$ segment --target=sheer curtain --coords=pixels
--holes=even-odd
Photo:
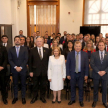
[[[46,30],[47,32],[48,30],[48,35],[51,35],[51,33],[55,33],[56,31],[56,5],[32,5],[34,6],[29,6],[30,8],[29,7],[30,13],[30,25],[31,31],[30,29],[30,34],[34,33],[32,32],[40,31],[40,35],[43,36],[44,36]]]
[[[85,0],[85,4],[84,17],[84,24],[88,25],[93,24],[102,26],[101,27],[101,34],[102,32],[104,37],[105,37],[105,33],[107,33],[108,31],[108,0]]]
[[[84,14],[85,12],[84,17],[84,24],[108,24],[108,0],[85,0],[85,10]]]

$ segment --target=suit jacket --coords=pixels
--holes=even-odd
[[[13,48],[12,46],[9,50],[8,55],[8,59],[11,66],[11,72],[13,73],[17,72],[14,68],[15,66],[22,67],[21,73],[26,73],[27,72],[27,68],[26,64],[27,66],[28,57],[28,53],[27,48],[20,46],[19,57],[17,57],[15,45]]]
[[[72,79],[74,79],[75,68],[76,66],[75,67],[76,62],[75,57],[75,51],[71,51],[73,52],[68,53],[66,66],[66,70],[67,76],[71,76]],[[88,57],[86,52],[81,51],[81,75],[82,79],[84,76],[88,76],[89,68],[89,64]]]
[[[107,75],[106,75],[108,72],[108,52],[105,51],[104,59],[102,65],[101,63],[99,53],[99,51],[97,51],[93,53],[92,52],[91,57],[90,64],[93,70],[92,75],[93,78],[96,79],[100,79],[101,77],[98,73],[100,71],[104,71],[107,73],[103,76],[102,77],[102,79],[105,80],[107,79]]]
[[[29,72],[33,72],[34,76],[41,76],[39,75],[46,76],[47,74],[48,64],[49,54],[49,50],[48,49],[43,47],[43,56],[42,61],[40,58],[37,47],[35,47],[30,50],[29,64]]]
[[[7,51],[5,47],[0,45],[0,66],[4,67],[4,68],[1,72],[0,70],[0,75],[1,75],[5,73],[6,73],[6,69],[8,58],[8,56]]]
[[[62,44],[64,40],[64,36],[63,35],[60,39],[60,43]]]
[[[11,44],[7,42],[7,44],[6,49],[8,53],[9,49],[13,46]],[[3,42],[0,43],[3,47]]]
[[[82,42],[82,50],[83,50],[85,46],[85,42]]]

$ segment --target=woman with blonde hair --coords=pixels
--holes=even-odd
[[[63,51],[62,50],[59,46],[59,43],[57,39],[56,39],[52,41],[52,45],[50,49],[49,50],[49,54],[52,55],[52,51],[55,47],[59,47],[62,55]]]
[[[91,55],[91,53],[96,51],[94,48],[92,40],[88,40],[90,41],[87,41],[85,46],[83,50],[83,51],[88,53],[88,59],[90,59]]]
[[[95,43],[95,35],[93,34],[92,33],[91,38],[92,42]]]
[[[89,78],[92,78],[92,70],[90,65],[90,61],[91,55],[94,51],[95,52],[97,51],[94,49],[92,40],[88,40],[90,41],[87,41],[86,45],[83,50],[85,52],[88,54],[89,64]]]
[[[53,98],[52,103],[55,103],[56,101],[56,94],[58,91],[58,103],[61,103],[61,90],[63,89],[64,85],[64,81],[66,77],[66,71],[65,60],[64,55],[61,55],[61,51],[59,47],[54,47],[52,51],[52,56],[49,57],[48,72],[48,79],[50,82],[50,89],[53,90]]]

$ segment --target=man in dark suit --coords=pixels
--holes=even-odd
[[[43,45],[43,40],[44,42],[43,38],[37,38],[36,43],[36,45],[37,47],[32,48],[30,52],[29,66],[30,76],[33,77],[33,97],[30,103],[32,104],[37,100],[37,96],[39,87],[40,84],[40,100],[44,103],[46,103],[45,96],[46,89],[47,77],[48,62],[49,56],[49,50],[46,48],[42,47]]]
[[[101,40],[98,44],[99,51],[97,51],[93,53],[92,53],[91,57],[90,64],[93,70],[92,75],[93,75],[94,89],[94,101],[92,105],[92,107],[95,107],[96,105],[97,100],[98,102],[98,91],[99,83],[101,80],[102,85],[101,83],[102,87],[102,100],[103,104],[105,107],[106,108],[107,106],[106,102],[107,104],[107,81],[108,67],[108,51],[107,53],[104,49],[105,47],[105,43],[102,41]]]
[[[86,53],[82,51],[81,50],[82,47],[81,42],[77,41],[76,40],[74,47],[75,51],[70,52],[67,57],[66,69],[67,77],[70,81],[71,89],[71,99],[69,103],[67,104],[69,105],[73,105],[71,104],[75,103],[76,91],[76,85],[78,82],[79,92],[79,102],[81,107],[85,106],[84,105],[83,100],[83,86],[84,80],[87,82],[89,67],[89,63],[87,53]]]
[[[30,48],[29,50],[29,48],[26,44],[25,46],[25,41],[26,41],[24,37],[20,37],[20,46],[26,47],[29,53]]]
[[[82,44],[82,50],[83,50],[86,44],[86,43],[89,39],[88,35],[86,35],[88,34],[84,35],[84,38]]]
[[[1,45],[0,46],[0,83],[1,89],[2,99],[4,104],[8,104],[8,102],[6,98],[6,86],[5,82],[6,72],[6,68],[8,59],[8,55],[5,47]]]
[[[26,41],[26,36],[23,35],[23,30],[20,30],[19,33],[18,37],[19,36],[20,37],[24,37]]]
[[[20,45],[20,37],[18,36],[17,35],[14,39],[15,46],[10,48],[8,54],[8,56],[9,62],[11,66],[11,70],[13,78],[14,90],[14,98],[12,102],[12,104],[15,104],[18,99],[18,86],[19,76],[21,80],[22,96],[22,104],[25,104],[26,102],[25,98],[26,90],[26,76],[27,68],[26,64],[27,66],[28,56],[28,52],[26,48],[21,46]]]
[[[8,36],[6,35],[4,35],[1,37],[2,43],[1,42],[2,46],[6,47],[7,53],[9,49],[9,48],[13,46],[9,43],[8,42]]]
[[[67,32],[68,31],[64,31],[64,37],[63,35],[60,39],[60,43],[63,44],[63,40],[64,42],[66,40]]]

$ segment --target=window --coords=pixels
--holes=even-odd
[[[85,6],[84,10],[85,8],[84,13],[84,24],[82,25],[88,25],[92,26],[96,25],[97,26],[101,26],[101,33],[103,33],[104,38],[105,36],[105,35],[108,31],[108,0],[85,0]]]
[[[85,9],[84,20],[84,24],[108,24],[108,0],[85,0]]]

